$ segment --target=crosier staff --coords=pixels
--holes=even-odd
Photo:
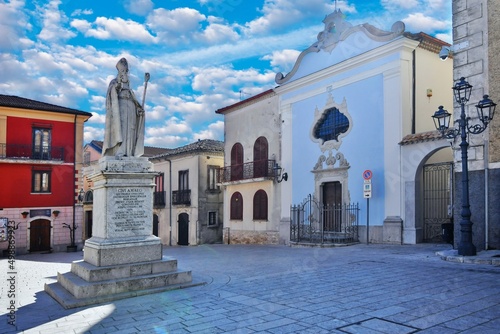
[[[150,78],[150,73],[147,73],[146,71],[145,75],[145,79],[143,96],[142,103],[142,108],[144,109],[145,104],[145,100],[147,87],[148,82]]]

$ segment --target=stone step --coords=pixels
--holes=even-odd
[[[69,309],[109,302],[117,300],[151,294],[159,293],[178,289],[182,289],[206,284],[206,282],[197,280],[186,283],[176,284],[154,288],[132,291],[128,291],[114,294],[83,298],[76,298],[58,282],[47,284],[45,284],[44,290],[61,305],[66,309]]]
[[[77,299],[97,297],[101,296],[124,293],[124,292],[135,291],[188,283],[192,281],[191,271],[174,271],[176,272],[159,273],[135,276],[131,277],[93,282],[88,282],[71,272],[62,274],[58,273],[58,283],[72,294]]]
[[[82,260],[73,262],[71,268],[71,272],[88,282],[96,282],[108,280],[113,280],[138,276],[170,272],[175,272],[177,269],[177,261],[176,259],[164,256],[161,260],[110,266],[103,266],[99,267]]]

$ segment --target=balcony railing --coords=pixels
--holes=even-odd
[[[191,199],[190,194],[191,196],[191,190],[180,190],[176,191],[172,191],[172,204],[177,205],[190,205],[191,203]]]
[[[154,194],[154,208],[163,208],[166,206],[165,195],[165,191],[155,191]]]
[[[219,169],[218,180],[219,183],[225,183],[235,181],[245,180],[258,178],[262,178],[273,179],[275,175],[274,164],[275,166],[275,160],[261,160],[251,162],[223,167]]]
[[[57,147],[49,146],[51,147],[16,144],[10,144],[0,143],[0,159],[22,159],[43,160],[64,161],[64,147]]]

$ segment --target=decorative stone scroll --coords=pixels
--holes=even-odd
[[[405,29],[404,23],[400,21],[395,22],[392,26],[390,31],[385,31],[377,28],[370,24],[366,23],[355,26],[345,20],[345,15],[339,10],[335,10],[334,12],[326,16],[323,21],[325,28],[318,34],[316,42],[302,52],[298,57],[293,69],[286,75],[280,72],[275,75],[275,82],[278,84],[283,84],[290,80],[297,71],[304,57],[310,53],[316,53],[323,50],[327,52],[331,53],[333,49],[337,47],[339,43],[345,40],[351,35],[357,32],[363,32],[367,38],[380,42],[391,41],[404,33]]]
[[[348,162],[345,158],[343,153],[339,152],[337,152],[334,157],[331,150],[328,153],[328,158],[324,155],[320,155],[318,158],[317,162],[313,169],[315,171],[324,170],[323,163],[327,164],[326,165],[326,169],[341,168],[347,168],[350,166]],[[337,166],[335,168],[335,164],[338,162]]]

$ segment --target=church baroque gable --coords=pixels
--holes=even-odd
[[[377,42],[388,42],[402,35],[405,30],[404,22],[398,21],[393,24],[390,31],[385,31],[377,28],[367,23],[362,24],[355,26],[345,20],[345,16],[340,10],[336,10],[324,18],[323,22],[324,24],[324,30],[319,33],[317,37],[317,41],[308,48],[301,52],[293,68],[288,74],[284,75],[280,72],[276,74],[275,81],[278,84],[283,84],[291,80],[299,68],[304,57],[310,53],[317,53],[323,51],[330,53],[340,43],[356,32],[361,32],[370,39]]]

